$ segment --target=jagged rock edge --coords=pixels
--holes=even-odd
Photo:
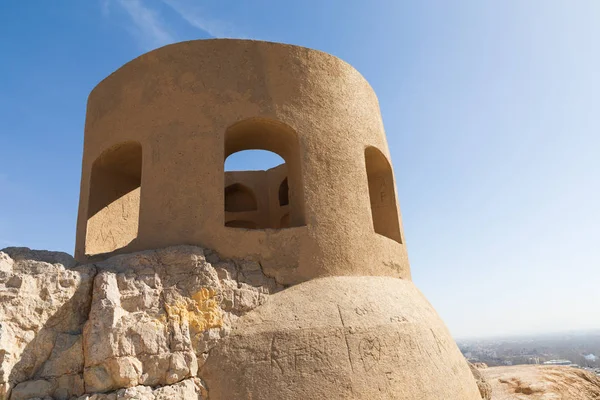
[[[85,320],[82,321],[81,330],[77,332],[82,336],[82,347],[84,346],[84,341],[83,328],[90,320],[90,315],[92,310],[93,294],[96,287],[96,278],[102,269],[97,265],[100,263],[109,263],[112,257],[88,263],[81,263],[74,261],[66,265],[59,262],[51,262],[46,259],[38,257],[21,258],[13,259],[9,254],[9,252],[5,252],[11,260],[16,261],[22,260],[40,262],[54,265],[59,264],[66,270],[75,271],[83,267],[89,267],[90,273],[89,278],[91,282],[88,289],[85,294]],[[236,281],[237,288],[242,288],[244,282],[240,282],[240,278],[247,279],[243,272],[242,263],[245,261],[254,262],[260,267],[260,271],[265,278],[272,279],[275,284],[280,287],[280,291],[287,286],[279,283],[275,277],[266,273],[262,264],[256,260],[250,257],[242,259],[223,257],[212,249],[207,249],[197,246],[184,246],[200,249],[205,257],[205,261],[213,267],[220,262],[231,263],[235,268],[235,275],[230,278]],[[102,394],[102,392],[92,392],[88,390],[88,385],[86,380],[82,378],[89,360],[82,348],[82,356],[84,367],[81,373],[71,374],[64,374],[51,377],[56,380],[65,375],[81,375],[83,384],[84,395]],[[168,385],[159,385],[155,386],[141,385],[136,386],[145,386],[149,388],[171,386],[187,379],[194,378],[198,378],[207,392],[208,388],[203,380],[199,369],[195,376],[191,376],[183,378],[178,381]],[[151,250],[153,257],[165,270],[169,269],[158,252],[171,248],[183,247],[181,246],[169,246],[164,248]],[[51,383],[53,382],[46,377],[41,377],[35,378],[35,374],[31,374],[29,379],[11,382],[11,389],[22,383],[42,380]],[[132,256],[142,252],[136,252],[125,254],[115,254],[114,257],[121,257]],[[34,254],[39,251],[24,247],[18,249]],[[209,260],[207,252],[217,257],[217,260]],[[42,366],[51,358],[52,350],[49,355],[41,364]],[[238,316],[245,314],[245,312],[236,313],[233,309],[231,312]],[[164,304],[165,302],[164,293],[160,293]],[[212,348],[205,352],[209,357]],[[12,250],[12,248],[5,248],[0,251],[8,250]],[[57,342],[52,342],[53,350]],[[127,388],[120,388],[113,390],[116,391]],[[39,367],[36,372],[40,371]],[[263,293],[268,296],[269,294]]]

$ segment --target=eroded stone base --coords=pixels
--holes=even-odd
[[[233,329],[232,334],[214,347],[201,373],[210,391],[211,399],[249,399],[258,400],[287,399],[342,399],[481,400],[479,390],[465,360],[441,320],[427,301],[411,282],[392,278],[374,277],[332,277],[313,280],[293,287],[272,296],[265,304],[242,317]]]
[[[313,280],[285,289],[263,273],[261,264],[250,260],[222,260],[214,252],[193,246],[178,246],[158,250],[120,255],[95,264],[79,265],[65,253],[38,252],[22,248],[5,249],[0,255],[0,400],[49,399],[109,400],[130,399],[172,399],[251,400],[342,399],[480,400],[477,386],[467,364],[438,315],[410,281],[381,277],[332,277]]]

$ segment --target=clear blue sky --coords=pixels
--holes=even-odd
[[[600,327],[600,0],[527,0],[386,1],[164,0],[72,0],[48,1],[4,0],[0,4],[0,247],[16,245],[73,252],[79,184],[86,96],[98,82],[122,64],[144,52],[174,41],[215,37],[242,37],[291,43],[319,49],[337,55],[355,66],[371,83],[379,97],[391,151],[414,281],[431,301],[456,337]]]

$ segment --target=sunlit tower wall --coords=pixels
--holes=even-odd
[[[258,259],[268,273],[285,283],[295,283],[319,276],[342,275],[381,275],[409,279],[410,275],[391,163],[377,99],[367,81],[349,64],[323,52],[281,44],[236,40],[210,40],[179,43],[158,49],[129,62],[99,83],[88,100],[75,257],[81,261],[115,254],[182,244],[194,244],[212,248],[227,257],[252,257]],[[249,149],[270,150],[285,159],[285,166],[264,172],[224,172],[224,161],[230,154]]]

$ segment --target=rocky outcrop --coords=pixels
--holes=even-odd
[[[590,372],[575,368],[563,366],[519,365],[504,367],[491,367],[479,371],[492,386],[493,400],[549,400],[553,399],[568,400],[600,400],[600,378]]]
[[[84,393],[83,371],[84,367],[82,331],[90,310],[92,283],[97,269],[92,265],[78,266],[68,254],[36,251],[23,248],[9,248],[0,253],[0,398],[6,399],[14,386],[12,399],[27,399],[32,397],[54,395],[58,398],[66,398]]]
[[[0,255],[0,399],[15,399],[44,398],[69,399],[79,396],[83,399],[153,399],[202,398],[204,389],[200,380],[196,377],[210,350],[219,340],[228,335],[232,325],[239,317],[263,303],[268,295],[283,289],[274,280],[266,277],[258,263],[244,260],[222,260],[214,253],[194,246],[178,246],[159,250],[120,255],[96,264],[78,265],[68,254],[33,251],[23,248],[5,248]]]
[[[483,363],[479,363],[473,364],[469,362],[469,366],[478,386],[481,396],[483,400],[492,400],[492,388],[489,382],[485,378],[478,368],[483,368],[481,369],[487,368],[487,365]]]
[[[207,399],[207,393],[199,378],[190,378],[177,383],[157,388],[153,388],[146,386],[138,386],[125,389],[121,389],[115,392],[107,394],[101,394],[85,395],[76,400],[162,400],[185,399]]]
[[[471,374],[436,313],[409,281],[378,277],[333,277],[317,279],[286,289],[264,274],[259,263],[247,260],[223,260],[211,251],[192,246],[177,246],[159,250],[120,255],[98,263],[78,265],[69,254],[10,247],[0,251],[0,400],[51,399],[88,400],[124,400],[207,399],[209,389],[215,398],[240,398],[273,399],[285,392],[285,398],[333,398],[332,393],[347,398],[387,399],[396,396],[411,398],[413,388],[418,388],[423,398],[437,398],[439,393],[462,393],[452,398],[496,400],[535,399],[600,400],[600,378],[588,372],[568,367],[542,366],[491,367],[471,365]],[[479,391],[471,379],[474,375]]]

